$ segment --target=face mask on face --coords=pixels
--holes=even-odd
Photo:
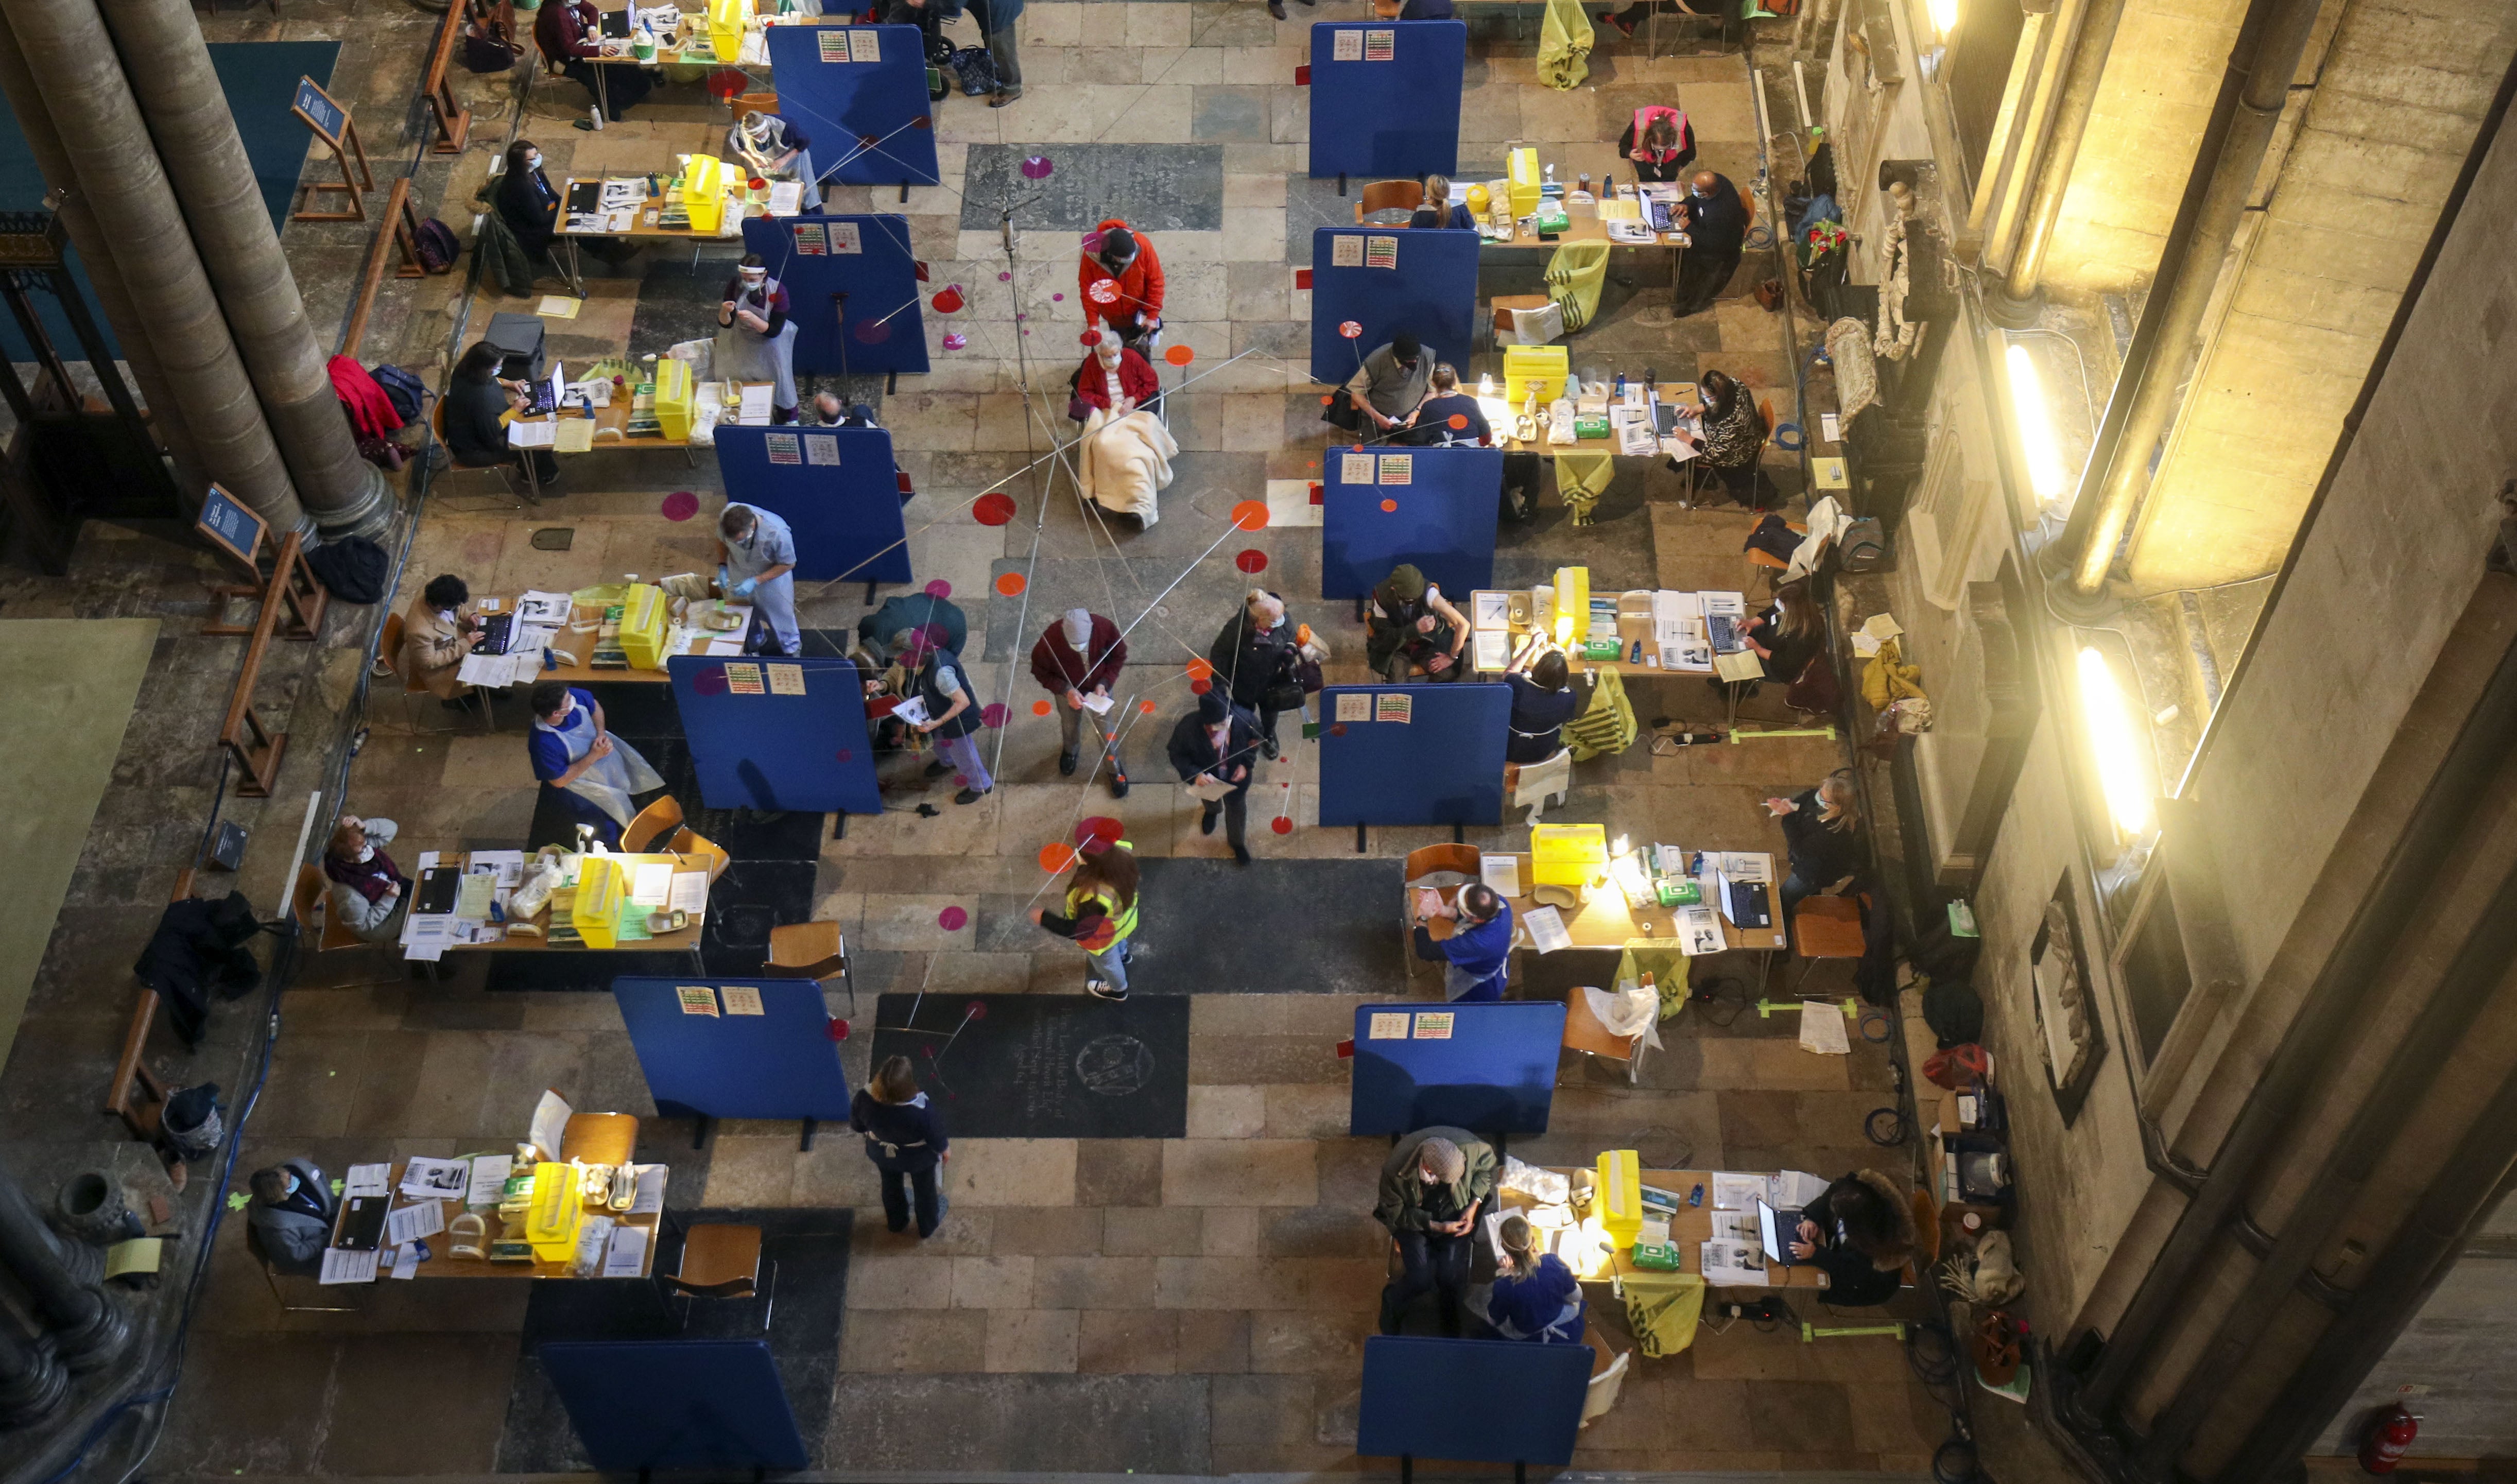
[[[370,844],[362,847],[356,858],[359,863],[365,864],[373,860],[375,853],[375,848]]]
[[[528,156],[526,163],[528,169],[536,170],[542,168],[543,160],[539,153]]]

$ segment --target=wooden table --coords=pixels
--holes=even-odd
[[[1668,948],[1676,945],[1673,911],[1650,903],[1629,908],[1621,889],[1612,884],[1587,891],[1578,910],[1559,910],[1574,949],[1625,949],[1631,942]],[[1776,881],[1762,883],[1769,911],[1777,926],[1764,930],[1745,929],[1715,912],[1725,937],[1725,951],[1776,952],[1787,946]],[[1531,876],[1531,857],[1525,853],[1514,854],[1525,893],[1506,899],[1515,913],[1514,953],[1534,953],[1517,918],[1539,905],[1526,892]],[[1429,924],[1429,933],[1437,941],[1451,936],[1452,919],[1438,917]]]
[[[712,446],[712,442],[699,444],[688,438],[670,438],[660,431],[631,435],[627,430],[634,394],[625,386],[616,386],[609,404],[592,408],[593,442],[585,453],[617,449],[643,450],[673,450],[683,452],[687,462],[696,468],[695,446]],[[518,423],[541,424],[565,420],[584,420],[588,414],[578,405],[569,405],[548,413],[507,417],[508,426]],[[537,476],[532,459],[521,460],[529,485],[537,500],[538,491]],[[553,456],[580,456],[576,449],[564,454],[553,446]],[[739,387],[774,385],[766,382],[744,382]]]
[[[416,1265],[414,1279],[481,1278],[568,1280],[576,1278],[570,1263],[549,1261],[495,1261],[452,1255],[450,1238],[443,1231],[425,1239],[432,1256]],[[651,1278],[660,1241],[661,1213],[617,1213],[604,1209],[600,1213],[613,1215],[618,1224],[643,1228],[648,1234],[638,1280]],[[622,1159],[597,1160],[574,1147],[578,1120],[589,1116],[580,1115],[571,1118],[569,1157],[586,1164],[624,1163]],[[394,1208],[421,1204],[400,1196],[399,1189],[407,1159],[394,1161],[389,1176],[395,1191]],[[626,1119],[630,1144],[634,1144],[637,1119],[626,1115],[598,1115],[599,1119]],[[493,1208],[478,1212],[492,1223],[493,1238],[500,1220]],[[380,1268],[377,1282],[385,1281],[384,1269]]]
[[[446,952],[623,952],[689,953],[696,972],[704,924],[704,916],[683,929],[637,940],[621,939],[610,950],[583,944],[554,945],[548,939],[551,910],[547,906],[530,921],[543,929],[539,936],[507,934],[493,942],[448,944]],[[607,858],[631,870],[639,865],[671,864],[678,870],[706,871],[710,863],[705,858],[665,853],[628,854],[614,853]],[[440,856],[437,866],[468,867],[469,854]],[[604,671],[604,675],[619,675],[619,671]]]
[[[1683,1202],[1670,1223],[1671,1244],[1678,1249],[1682,1264],[1678,1272],[1702,1277],[1701,1244],[1712,1237],[1712,1172],[1704,1170],[1642,1170],[1641,1184],[1675,1194]],[[1717,1291],[1728,1293],[1754,1293],[1775,1290],[1821,1291],[1827,1287],[1827,1274],[1813,1265],[1769,1266],[1770,1283],[1763,1285],[1723,1285]],[[1606,1285],[1624,1274],[1663,1271],[1635,1266],[1629,1250],[1611,1250],[1602,1265],[1593,1272],[1576,1271],[1576,1277],[1587,1284]],[[1506,1204],[1524,1210],[1531,1204],[1517,1192],[1498,1193]],[[1705,1192],[1705,1204],[1693,1208],[1683,1204],[1691,1189],[1700,1184]],[[1572,1168],[1550,1166],[1556,1173],[1573,1174]]]
[[[582,653],[577,663],[545,668],[536,679],[561,681],[574,685],[596,683],[636,683],[668,684],[671,678],[665,668],[622,667],[594,668],[589,662],[593,648],[590,635],[576,632],[574,625],[591,618],[599,625],[602,614],[591,605],[574,607],[572,628],[562,630],[562,638],[578,640],[578,649],[555,640],[557,647]],[[745,625],[731,630],[689,629],[683,646],[666,655],[705,656],[709,641],[720,638],[742,638],[748,629],[750,604],[727,601],[726,608],[744,611]]]
[[[1649,454],[1620,455],[1613,428],[1608,436],[1578,439],[1571,445],[1554,444],[1543,435],[1526,443],[1513,438],[1509,434],[1519,408],[1508,406],[1504,418],[1495,418],[1492,407],[1481,405],[1492,428],[1497,446],[1507,450],[1553,454],[1568,452],[1654,458],[1664,457],[1656,441]],[[1661,383],[1655,389],[1662,403],[1678,405],[1687,417],[1700,419],[1701,405],[1696,383]],[[1545,409],[1542,403],[1542,429]]]

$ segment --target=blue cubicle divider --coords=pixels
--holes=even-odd
[[[1435,360],[1448,361],[1466,373],[1473,347],[1479,234],[1473,231],[1323,227],[1313,230],[1310,374],[1317,381],[1339,386],[1354,376],[1362,357],[1389,341],[1396,330],[1413,331]],[[1341,267],[1336,261],[1338,239],[1353,239],[1360,245],[1345,251],[1361,260]],[[1351,339],[1341,334],[1342,323],[1358,324],[1361,333]],[[1376,259],[1374,238],[1383,239]]]
[[[890,433],[880,428],[789,427],[723,426],[714,433],[720,471],[727,497],[779,515],[791,528],[797,558],[794,575],[798,583],[838,581],[906,583],[913,577]]]
[[[1356,1449],[1358,1455],[1560,1466],[1570,1464],[1595,1356],[1590,1345],[1375,1336],[1365,1341]]]
[[[784,1121],[845,1121],[851,1096],[819,982],[809,979],[719,979],[619,977],[612,988],[660,1116]],[[707,990],[716,1014],[685,1008],[680,991]],[[729,988],[757,992],[758,1012],[748,1012],[749,996],[729,996]]]
[[[796,1470],[809,1466],[811,1461],[765,1340],[725,1341],[546,1341],[534,1351],[595,1470],[643,1477],[651,1470]]]
[[[1566,1013],[1566,1004],[1550,999],[1430,1005],[1423,1003],[1366,1004],[1355,1010],[1349,1133],[1360,1137],[1403,1134],[1433,1125],[1463,1126],[1482,1133],[1544,1133],[1548,1127]],[[1433,1023],[1419,1026],[1419,1017],[1428,1013],[1451,1017],[1435,1037]]]
[[[1319,822],[1322,826],[1493,825],[1501,823],[1510,693],[1503,683],[1463,683],[1329,687],[1322,695],[1319,775]],[[1368,715],[1384,712],[1383,698],[1405,698],[1408,720],[1339,720],[1342,700],[1360,700]]]
[[[1309,177],[1349,175],[1395,179],[1453,173],[1457,167],[1467,27],[1460,20],[1315,23],[1311,28]]]
[[[1323,462],[1321,596],[1334,600],[1365,597],[1399,564],[1413,564],[1459,606],[1476,589],[1491,588],[1504,454],[1500,448],[1469,447],[1401,448],[1386,445],[1329,447]]]
[[[666,659],[675,700],[706,808],[874,815],[883,808],[875,771],[860,674],[852,662],[843,658],[674,656]]]
[[[891,213],[747,219],[743,226],[746,250],[759,254],[789,296],[789,317],[798,329],[791,350],[796,373],[928,372],[930,364],[923,323],[918,261],[913,255],[907,219]]]
[[[826,185],[936,185],[940,177],[920,28],[911,24],[865,26],[772,26],[765,32],[781,113],[813,143],[814,162]]]

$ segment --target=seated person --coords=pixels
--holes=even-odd
[[[1464,669],[1459,660],[1469,642],[1471,628],[1468,621],[1415,567],[1401,564],[1373,591],[1367,614],[1366,657],[1375,673],[1392,684],[1406,684],[1419,664],[1434,682],[1457,680]]]
[[[1324,419],[1341,428],[1370,435],[1386,434],[1398,428],[1424,401],[1429,384],[1430,364],[1416,334],[1401,329],[1387,343],[1363,358],[1355,374],[1332,399]]]
[[[1786,685],[1796,682],[1823,642],[1824,624],[1805,580],[1778,584],[1771,605],[1739,628],[1745,646],[1760,658],[1767,679]],[[1743,682],[1752,693],[1756,682]]]
[[[1436,173],[1424,178],[1422,203],[1414,213],[1408,225],[1412,229],[1439,229],[1475,230],[1475,222],[1466,204],[1449,202],[1450,181],[1446,176]],[[1448,0],[1439,0],[1444,14],[1440,17],[1407,17],[1403,19],[1445,19],[1449,13]],[[1425,0],[1408,0],[1412,6]]]
[[[1460,391],[1458,373],[1450,363],[1435,363],[1429,379],[1429,394],[1407,420],[1407,430],[1393,441],[1419,446],[1484,445],[1491,444],[1491,430],[1475,398]]]
[[[1474,1249],[1476,1220],[1494,1186],[1497,1159],[1491,1147],[1467,1129],[1435,1124],[1398,1138],[1382,1168],[1375,1216],[1393,1236],[1403,1266],[1402,1276],[1384,1288],[1379,1325],[1382,1335],[1398,1335],[1407,1307],[1429,1290],[1436,1293],[1442,1333],[1456,1338],[1461,1333],[1460,1313]]]
[[[800,421],[806,425],[839,427],[876,428],[880,426],[872,407],[864,403],[849,403],[837,393],[826,390],[816,394]]]
[[[448,380],[442,404],[445,441],[455,461],[469,467],[522,466],[524,451],[510,447],[504,415],[529,403],[532,390],[521,383],[504,381],[499,375],[503,358],[497,347],[485,340],[472,345],[458,360]],[[560,468],[549,448],[532,449],[533,479],[543,495],[559,494]]]
[[[403,643],[395,662],[409,683],[427,689],[449,707],[462,705],[472,689],[459,679],[459,667],[481,641],[482,633],[473,615],[468,585],[457,575],[442,574],[430,580],[405,614]]]
[[[1493,1001],[1502,999],[1508,979],[1514,917],[1509,903],[1483,882],[1472,882],[1459,889],[1456,906],[1444,904],[1438,890],[1418,889],[1413,943],[1419,959],[1445,962],[1445,998],[1450,1001]],[[1448,938],[1434,941],[1425,921],[1437,916],[1453,919],[1456,928]]]
[[[1807,1208],[1787,1247],[1793,1256],[1817,1266],[1829,1279],[1825,1301],[1832,1306],[1868,1306],[1887,1302],[1898,1293],[1902,1272],[1913,1255],[1916,1230],[1906,1198],[1887,1176],[1865,1168],[1840,1178]]]
[[[528,260],[536,265],[545,259],[560,218],[562,198],[545,174],[541,152],[532,141],[519,139],[508,148],[507,164],[492,192],[492,202],[500,219],[506,223]]]
[[[1696,153],[1691,128],[1685,114],[1672,106],[1648,106],[1638,108],[1618,141],[1619,155],[1632,163],[1639,183],[1676,182]]]
[[[336,827],[322,865],[328,883],[327,903],[335,920],[363,942],[381,943],[398,940],[408,902],[410,883],[384,849],[398,836],[398,824],[388,819],[364,819],[345,813]]]
[[[634,748],[606,731],[603,710],[590,692],[550,679],[533,685],[530,703],[535,720],[527,740],[532,766],[545,792],[563,793],[569,822],[592,827],[595,837],[613,849],[619,846],[621,830],[637,814],[632,796],[663,788],[665,783]],[[575,848],[575,838],[562,842]]]
[[[1705,370],[1700,383],[1700,434],[1689,437],[1698,451],[1698,460],[1739,504],[1754,507],[1757,501],[1757,476],[1768,432],[1750,392],[1722,370]]]
[[[1136,410],[1159,411],[1162,392],[1158,375],[1138,350],[1125,345],[1115,333],[1097,332],[1099,337],[1070,379],[1070,417],[1080,410],[1086,415],[1074,419],[1080,423],[1089,420],[1090,409],[1101,409],[1115,419]]]
[[[1561,652],[1551,648],[1526,665],[1526,674],[1518,663],[1503,677],[1512,695],[1508,728],[1506,761],[1524,764],[1542,762],[1554,756],[1561,748],[1560,728],[1579,711],[1579,699],[1569,686],[1569,666]]]
[[[249,1180],[253,1199],[247,1209],[247,1220],[272,1267],[281,1272],[305,1277],[319,1274],[336,1211],[336,1203],[320,1168],[308,1160],[294,1159],[278,1166],[256,1171]]]
[[[1518,1214],[1507,1215],[1498,1225],[1497,1276],[1484,1297],[1482,1316],[1500,1339],[1578,1344],[1582,1339],[1588,1303],[1576,1278],[1560,1258],[1545,1250],[1527,1219]]]
[[[629,110],[645,99],[655,84],[655,74],[625,58],[624,43],[616,43],[612,55],[619,60],[607,61],[600,13],[593,0],[554,0],[542,7],[534,21],[535,40],[541,57],[558,62],[563,72],[589,92],[606,120],[624,120]]]

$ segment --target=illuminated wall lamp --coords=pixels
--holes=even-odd
[[[2080,709],[2111,821],[2126,841],[2140,841],[2155,828],[2154,804],[2156,785],[2152,745],[2146,730],[2137,726],[2111,662],[2097,647],[2083,646],[2078,655]]]
[[[2032,492],[2039,505],[2050,504],[2064,495],[2069,478],[2035,361],[2024,346],[2012,342],[2006,349],[2005,357],[2014,419]]]

